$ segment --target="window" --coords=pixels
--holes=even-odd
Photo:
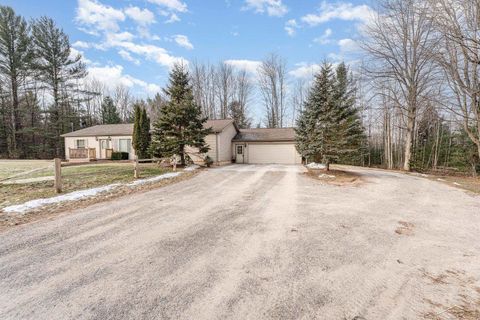
[[[131,151],[131,139],[119,139],[119,151],[122,152],[126,152],[130,153]]]
[[[85,140],[81,139],[77,140],[76,141],[76,147],[77,149],[81,149],[85,148]]]
[[[237,154],[242,155],[243,153],[243,146],[239,145],[237,147]]]

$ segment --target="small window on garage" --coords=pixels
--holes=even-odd
[[[85,148],[86,144],[86,141],[83,139],[77,139],[76,142],[76,147],[77,149],[81,149]]]
[[[238,147],[237,145],[237,154],[242,155],[243,153],[243,146],[239,145]]]

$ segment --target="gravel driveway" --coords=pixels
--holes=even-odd
[[[106,202],[40,222],[20,226],[0,234],[0,319],[349,319],[359,315],[367,319],[454,319],[457,311],[473,316],[480,309],[480,198],[437,182],[405,174],[355,168],[350,169],[362,174],[365,182],[359,186],[341,187],[325,185],[302,174],[302,167],[234,165],[203,172],[191,179],[167,187]]]

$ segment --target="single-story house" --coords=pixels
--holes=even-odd
[[[205,140],[210,148],[207,154],[216,165],[231,163],[231,162],[251,164],[301,164],[302,160],[295,147],[295,133],[293,128],[285,128],[271,129],[267,128],[249,129],[239,129],[233,120],[229,119],[222,120],[208,120],[204,127],[212,129],[212,133],[207,136]],[[129,152],[129,159],[134,159],[135,151],[132,146],[133,124],[116,124],[114,125],[99,125],[79,130],[62,135],[65,139],[65,149],[66,159],[70,161],[81,160],[108,159],[113,151]],[[195,152],[193,147],[186,150],[194,162],[202,160],[202,156]]]

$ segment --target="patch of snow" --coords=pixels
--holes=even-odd
[[[101,193],[106,192],[117,187],[122,184],[112,184],[100,187],[83,190],[75,191],[70,193],[49,198],[45,198],[32,200],[24,203],[20,205],[16,205],[10,206],[3,208],[3,211],[9,213],[23,213],[29,210],[34,209],[50,204],[54,204],[62,202],[78,200],[94,196]]]
[[[320,174],[318,177],[320,178],[333,179],[336,177],[333,175],[324,174]]]
[[[198,165],[191,165],[185,168],[184,169],[183,171],[194,171],[200,168],[200,166]]]
[[[180,175],[182,173],[180,172],[171,172],[173,173],[168,173],[158,176],[150,178],[138,180],[135,181],[127,184],[126,186],[131,187],[160,181],[166,179],[168,179],[176,177]]]
[[[172,172],[150,178],[138,180],[125,184],[117,183],[99,187],[76,191],[70,193],[49,198],[45,198],[32,200],[19,205],[14,205],[3,208],[2,210],[7,213],[24,213],[29,210],[36,209],[46,205],[72,201],[93,197],[97,195],[122,186],[133,187],[145,184],[172,178],[179,176],[183,172]]]
[[[461,186],[462,185],[456,182],[452,183],[457,186]]]
[[[313,162],[305,166],[308,168],[311,169],[317,169],[322,170],[326,169],[326,165],[318,163]]]
[[[446,181],[446,180],[441,178],[437,178],[437,181]]]

